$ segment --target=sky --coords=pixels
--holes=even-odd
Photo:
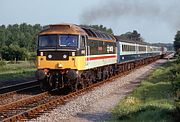
[[[159,42],[164,43],[173,43],[175,34],[176,34],[177,30],[180,30],[180,0],[118,0],[0,0],[0,25],[5,24],[5,25],[12,24],[20,24],[22,23],[48,25],[47,24],[71,23],[78,24],[101,24],[109,28],[113,29],[114,34],[119,35],[130,31],[137,30],[145,40],[146,42],[157,43]]]

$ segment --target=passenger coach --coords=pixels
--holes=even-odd
[[[125,40],[121,39],[121,37],[120,36],[116,36],[117,40],[117,49],[118,47],[117,56],[118,58],[117,59],[118,61],[116,62],[121,63],[132,61],[144,59],[150,57],[161,55],[162,51],[161,52],[161,47],[152,46],[152,45],[145,42],[135,41],[129,40]]]

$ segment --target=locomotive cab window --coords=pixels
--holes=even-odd
[[[78,36],[74,35],[60,35],[59,38],[59,46],[62,47],[60,46],[65,47],[77,47],[78,45]]]
[[[41,35],[43,36],[39,36],[38,41],[38,45],[41,47],[56,47],[57,43],[57,37],[59,36],[55,35]]]

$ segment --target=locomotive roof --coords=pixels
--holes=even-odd
[[[111,40],[116,41],[115,37],[112,35],[105,32],[100,31],[95,29],[88,26],[80,25],[81,28],[88,34],[89,38],[97,38],[105,40]]]
[[[76,25],[72,24],[52,24],[54,25],[50,25],[44,26],[42,30],[39,34],[39,35],[52,34],[70,34],[81,35],[79,34],[83,35],[87,35],[85,31],[83,29]]]
[[[106,32],[102,32],[98,30],[96,30],[87,26],[78,25],[72,24],[55,24],[51,25],[48,25],[43,27],[43,28],[39,34],[39,35],[54,34],[69,34],[82,35],[86,35],[90,38],[94,38],[102,40],[116,41],[116,40],[113,35],[105,33]]]

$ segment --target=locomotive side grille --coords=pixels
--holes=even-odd
[[[46,60],[69,60],[69,52],[59,51],[49,51],[47,52],[43,52],[44,54],[45,57],[46,55]]]

